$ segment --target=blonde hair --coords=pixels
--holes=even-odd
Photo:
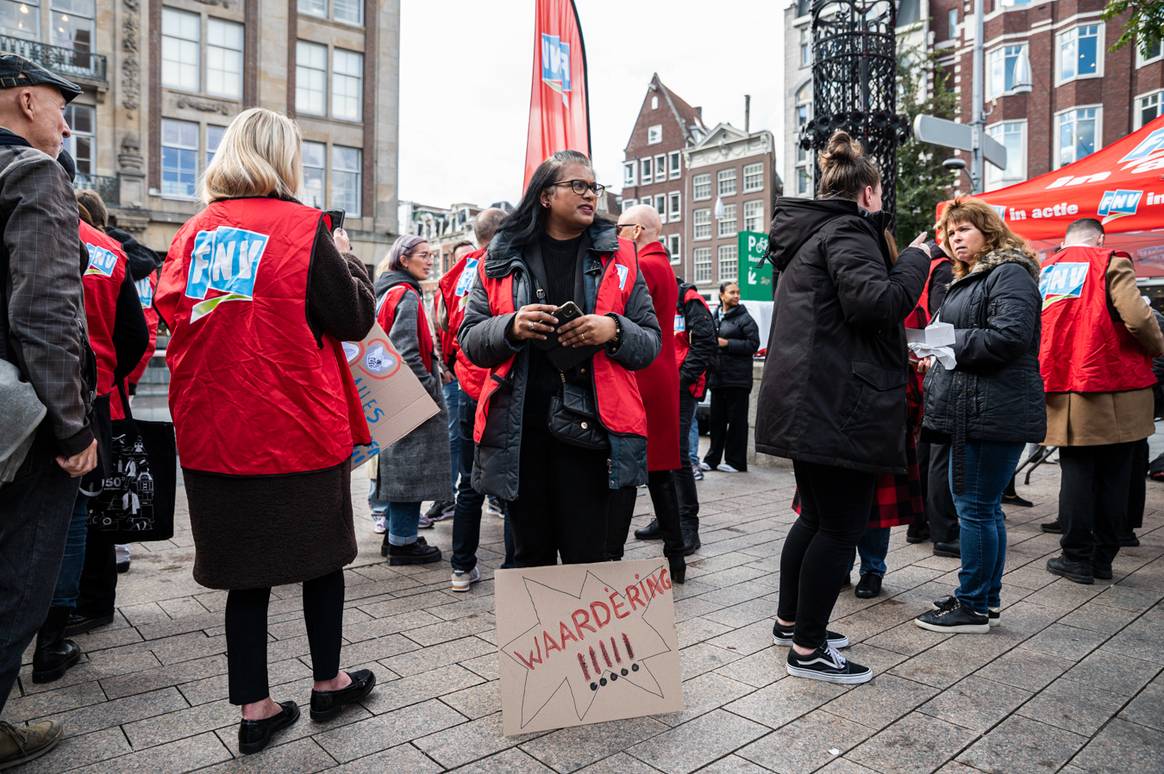
[[[214,156],[202,177],[200,198],[206,203],[225,198],[276,195],[282,198],[294,198],[302,187],[303,177],[301,150],[301,136],[298,126],[286,116],[264,108],[251,108],[240,113],[229,125]]]
[[[953,255],[949,237],[952,227],[967,222],[983,234],[985,242],[981,255],[975,256],[975,261],[992,251],[1009,248],[1023,253],[1034,261],[1035,255],[1022,238],[1011,231],[994,207],[979,199],[966,196],[956,198],[944,211],[937,227],[942,236],[942,242],[948,254]],[[955,257],[952,259],[954,278],[961,278],[969,272],[970,264]]]

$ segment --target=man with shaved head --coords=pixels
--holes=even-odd
[[[676,364],[673,326],[676,314],[678,288],[667,250],[659,240],[662,223],[658,212],[650,205],[637,205],[622,213],[618,221],[618,237],[634,241],[637,247],[639,267],[650,294],[661,330],[662,350],[650,366],[635,373],[647,414],[648,434],[648,483],[656,519],[673,579],[682,583],[685,573],[685,548],[680,525],[678,500],[674,476],[683,464],[679,450],[679,372]],[[608,554],[613,558],[621,558],[634,506],[634,489],[620,497],[611,498],[613,505],[608,528]]]

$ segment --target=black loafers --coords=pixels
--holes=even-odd
[[[359,670],[348,673],[352,683],[346,687],[335,691],[312,691],[310,712],[311,720],[319,722],[328,720],[337,716],[342,710],[344,706],[358,702],[368,695],[372,690],[376,683],[375,675],[369,670]]]
[[[861,576],[860,580],[855,590],[855,597],[864,599],[873,598],[879,596],[881,592],[882,582],[882,577],[872,573],[868,573]]]
[[[259,752],[268,745],[274,734],[294,724],[300,718],[300,711],[298,705],[293,701],[279,702],[282,711],[268,718],[260,720],[244,720],[240,722],[238,734],[240,753],[247,755]]]

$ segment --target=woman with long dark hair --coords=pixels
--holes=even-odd
[[[825,628],[872,509],[879,473],[906,474],[906,383],[909,373],[903,321],[919,297],[930,261],[919,236],[893,263],[883,230],[880,171],[846,132],[837,131],[819,157],[821,177],[817,200],[779,199],[775,208],[769,241],[779,276],[768,355],[759,396],[756,436],[757,451],[792,459],[802,508],[783,545],[779,603],[773,635],[776,644],[791,645],[786,665],[790,675],[844,684],[864,683],[873,677],[870,669],[845,659],[837,650],[848,645],[848,638]]]
[[[711,395],[710,418],[710,447],[700,467],[705,471],[716,470],[730,473],[747,471],[748,419],[749,398],[753,383],[753,356],[758,351],[760,342],[758,327],[748,311],[740,302],[740,291],[738,283],[728,281],[719,286],[720,305],[715,316],[717,328],[718,361],[709,378]]]
[[[555,564],[600,561],[605,557],[606,515],[610,492],[646,482],[646,417],[633,371],[647,366],[660,351],[660,331],[631,241],[617,239],[614,224],[596,216],[596,201],[601,192],[588,157],[575,151],[560,151],[541,164],[535,172],[516,210],[504,221],[481,264],[459,334],[460,346],[472,362],[491,370],[479,402],[474,434],[477,448],[473,473],[475,489],[508,501],[517,567]]]

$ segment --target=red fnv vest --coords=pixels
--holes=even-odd
[[[113,334],[116,321],[117,301],[127,270],[127,257],[118,241],[81,220],[79,230],[80,238],[89,253],[88,265],[83,277],[83,290],[85,311],[90,343],[96,357],[97,373],[97,396],[109,395],[114,389],[114,372],[117,365]]]
[[[351,456],[353,445],[371,442],[357,391],[340,342],[325,335],[321,348],[307,324],[307,280],[313,245],[323,212],[297,203],[269,198],[249,198],[214,202],[180,228],[169,251],[153,303],[172,334],[166,354],[171,376],[169,399],[183,468],[239,476],[290,474],[333,468]]]
[[[1109,249],[1080,246],[1065,247],[1043,263],[1040,279],[1040,294],[1042,298],[1042,323],[1040,366],[1046,392],[1108,393],[1144,389],[1156,385],[1150,357],[1138,344],[1109,304],[1106,275],[1112,258],[1129,256]]]
[[[395,319],[397,308],[406,293],[410,292],[418,296],[417,317],[417,334],[421,359],[426,369],[431,373],[435,373],[433,365],[434,344],[425,314],[423,302],[416,290],[406,284],[399,284],[388,289],[382,299],[377,314],[377,320],[386,333],[391,337],[391,330]]]
[[[438,283],[438,294],[434,302],[434,313],[439,317],[438,304],[443,304],[447,318],[447,329],[441,332],[442,356],[448,361],[451,354],[455,357],[455,373],[461,388],[475,401],[479,400],[481,391],[489,371],[473,364],[462,351],[457,340],[457,333],[463,320],[469,295],[475,283],[479,262],[485,259],[487,248],[481,248],[464,256]]]
[[[690,301],[697,300],[710,312],[710,308],[703,296],[693,287],[689,287],[679,301],[676,312],[674,324],[674,330],[677,366],[682,366],[690,350],[690,339],[686,324],[685,311],[686,306]],[[701,400],[706,392],[707,373],[705,370],[696,382],[690,385],[688,389],[692,396]]]
[[[605,351],[600,351],[592,357],[592,374],[599,417],[607,431],[615,434],[647,436],[646,414],[634,374],[609,358]],[[619,238],[617,251],[611,256],[603,255],[603,272],[599,281],[594,313],[601,316],[610,313],[623,314],[638,274],[634,244]],[[490,302],[490,312],[495,316],[515,313],[512,273],[500,278],[488,278],[485,273],[485,261],[478,265],[478,282],[484,283]],[[492,370],[481,394],[475,419],[474,441],[480,443],[488,420],[490,399],[508,376],[516,360],[516,354]]]

